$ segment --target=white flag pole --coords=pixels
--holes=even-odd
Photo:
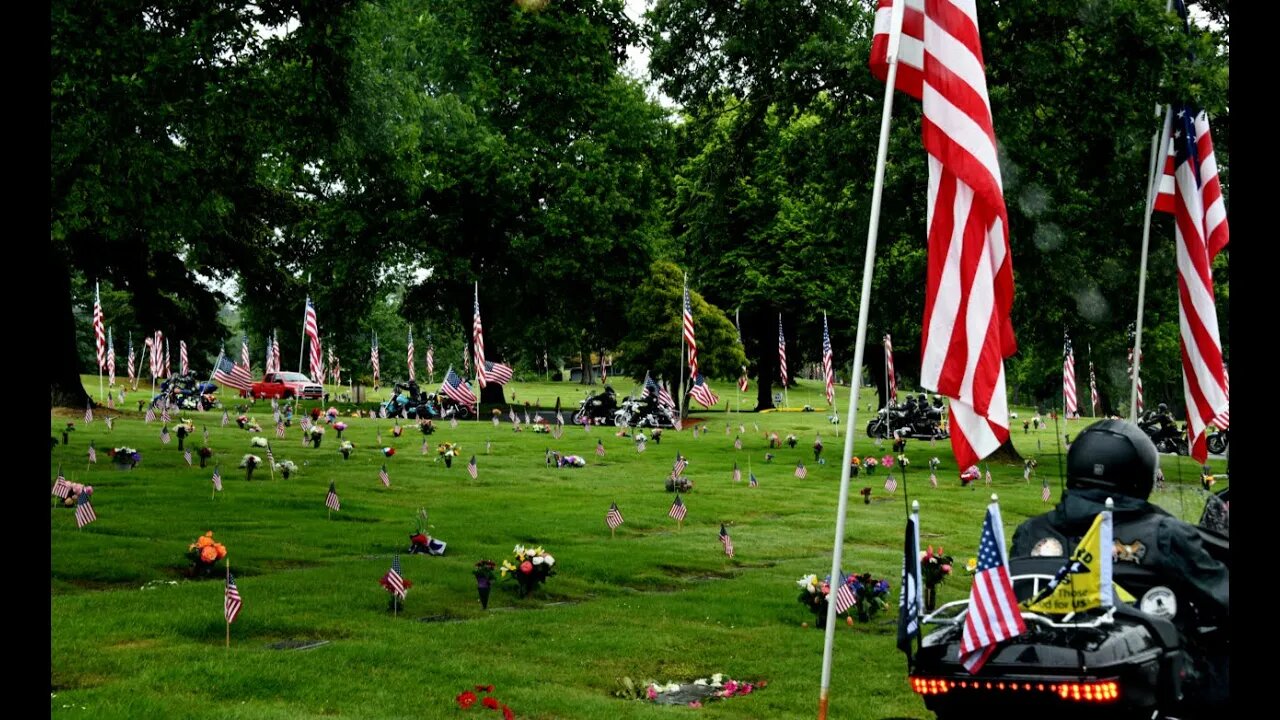
[[[1134,339],[1130,402],[1130,421],[1137,423],[1137,401],[1141,359],[1141,347],[1149,241],[1154,203],[1163,171],[1161,160],[1167,156],[1172,118],[1172,108],[1166,105],[1160,134],[1152,138],[1149,178],[1145,208],[1138,291],[1137,314]]]
[[[862,367],[864,356],[878,229],[898,64],[898,55],[905,3],[901,0],[892,4],[887,60],[889,65],[886,82],[869,223],[865,254],[853,367],[855,371]],[[850,382],[851,389],[844,446],[831,571],[832,584],[838,581],[842,565],[842,555],[850,480],[850,463],[854,448],[859,382]],[[823,653],[818,720],[827,720],[835,632],[837,616],[836,605],[833,598],[828,604]]]
[[[688,293],[687,272],[684,275],[684,291],[680,300],[680,314],[681,318],[680,327],[681,360],[679,390],[679,396],[677,399],[677,406],[678,416],[682,421],[685,416],[686,404],[684,388],[684,371],[687,360],[687,343],[684,337],[683,329],[684,323],[684,302]],[[690,381],[694,379],[691,376]]]

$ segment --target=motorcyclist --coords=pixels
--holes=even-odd
[[[1229,623],[1229,568],[1207,552],[1200,530],[1148,502],[1159,463],[1156,449],[1148,436],[1132,424],[1116,420],[1103,420],[1083,430],[1071,445],[1067,457],[1067,493],[1053,511],[1027,520],[1014,533],[1011,557],[1069,555],[1087,531],[1098,513],[1104,510],[1107,497],[1113,500],[1113,534],[1117,565],[1129,562],[1151,569],[1176,592],[1221,624]]]

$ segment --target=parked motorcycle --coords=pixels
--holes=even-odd
[[[201,411],[211,409],[217,402],[216,393],[219,387],[211,382],[199,382],[192,373],[184,375],[176,375],[167,379],[161,383],[159,393],[152,398],[151,405],[159,409],[167,397],[170,406],[182,410]]]
[[[615,412],[613,421],[615,425],[645,428],[669,428],[674,427],[674,418],[670,411],[659,403],[654,395],[640,399],[629,397],[624,399],[619,407]]]
[[[611,386],[606,385],[601,393],[590,395],[581,402],[579,408],[574,414],[573,421],[577,424],[583,424],[588,423],[597,425],[613,423],[618,404],[615,392]]]
[[[1227,429],[1221,429],[1207,437],[1207,447],[1209,452],[1216,455],[1221,455],[1225,454],[1229,447],[1229,428]]]
[[[943,409],[940,397],[935,399],[933,405],[929,405],[922,394],[919,399],[911,398],[904,404],[892,404],[879,410],[876,417],[872,418],[867,425],[867,436],[873,438],[888,439],[892,436],[936,440],[949,438],[949,434],[942,426]]]

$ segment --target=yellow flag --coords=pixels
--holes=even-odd
[[[1024,603],[1027,610],[1048,614],[1068,614],[1101,607],[1113,607],[1117,592],[1123,601],[1131,602],[1133,597],[1112,583],[1113,563],[1112,512],[1103,510],[1098,516],[1065,565],[1039,596]]]

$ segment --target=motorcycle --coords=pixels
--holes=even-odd
[[[1216,455],[1221,455],[1225,454],[1229,447],[1229,428],[1225,429],[1221,429],[1207,437],[1207,447],[1209,452]]]
[[[435,396],[424,392],[420,392],[418,386],[415,381],[409,381],[408,385],[394,384],[392,397],[382,406],[388,417],[396,417],[415,420],[432,418],[437,416],[434,402]]]
[[[942,426],[942,410],[940,401],[935,401],[933,407],[923,403],[894,404],[879,410],[876,417],[872,418],[867,425],[867,435],[871,438],[888,439],[892,436],[932,440],[939,440],[949,438],[949,434]]]
[[[1140,600],[1065,616],[1047,616],[1025,610],[1021,612],[1028,632],[1000,644],[976,676],[967,672],[957,659],[969,600],[947,603],[923,619],[923,623],[941,628],[925,636],[910,673],[912,686],[940,720],[973,717],[1029,718],[1090,716],[1109,718],[1206,718],[1229,702],[1229,696],[1214,698],[1214,692],[1229,692],[1229,618],[1212,618],[1169,588],[1167,580],[1145,566],[1118,562],[1114,567],[1114,582]],[[1036,596],[1063,566],[1063,557],[1013,558],[1008,565],[1018,602]],[[1217,531],[1200,528],[1206,547],[1214,557],[1229,565],[1229,538]]]
[[[613,423],[618,404],[615,392],[611,386],[606,385],[601,393],[588,396],[581,403],[573,418],[574,423],[600,425]]]
[[[1176,423],[1168,416],[1163,416],[1149,411],[1139,421],[1138,426],[1149,436],[1159,453],[1189,455],[1185,426],[1180,432]]]
[[[159,409],[167,398],[170,406],[182,410],[203,411],[214,407],[217,401],[216,394],[218,386],[211,382],[198,382],[192,374],[177,375],[167,379],[161,383],[160,392],[151,399],[151,406]]]
[[[674,420],[672,414],[664,407],[658,403],[656,397],[650,396],[642,399],[626,398],[614,414],[614,424],[618,426],[626,426],[642,428],[669,428],[674,427]]]

